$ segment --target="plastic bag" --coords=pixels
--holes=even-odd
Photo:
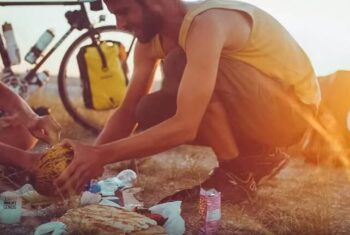
[[[177,201],[173,202],[165,203],[157,205],[156,205],[148,209],[153,213],[158,214],[159,214],[165,218],[167,218],[167,220],[163,227],[166,229],[167,234],[172,235],[181,235],[185,233],[185,222],[181,215],[181,206],[182,202],[180,201]]]

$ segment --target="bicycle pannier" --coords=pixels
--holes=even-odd
[[[112,109],[120,105],[125,95],[127,82],[125,73],[123,69],[126,58],[125,50],[122,44],[120,43],[106,41],[101,43],[99,47],[92,45],[88,45],[81,48],[77,56],[77,59],[83,87],[83,98],[86,107],[91,109],[100,110]]]

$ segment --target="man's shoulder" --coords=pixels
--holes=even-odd
[[[203,38],[212,37],[216,38],[216,40],[220,40],[221,37],[225,43],[225,46],[232,48],[236,48],[240,47],[248,40],[250,31],[251,31],[249,19],[245,18],[240,12],[234,10],[218,9],[211,9],[201,14],[200,14],[193,19],[191,26],[188,32],[188,38],[192,35],[199,40],[203,40]]]
[[[191,28],[202,27],[211,26],[219,28],[223,30],[227,29],[228,30],[232,30],[235,26],[239,25],[244,21],[246,21],[245,17],[241,14],[243,13],[236,10],[221,9],[219,8],[214,8],[206,11],[194,17],[192,23]]]

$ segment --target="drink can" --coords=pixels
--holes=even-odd
[[[0,197],[0,222],[6,224],[12,224],[19,223],[21,218],[22,206],[22,201],[20,195],[19,195],[14,192],[3,192]]]
[[[200,194],[199,207],[200,227],[199,234],[202,235],[212,235],[216,234],[218,230],[220,225],[221,213],[221,193],[217,191],[214,189],[205,190],[201,187]]]

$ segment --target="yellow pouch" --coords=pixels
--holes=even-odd
[[[105,110],[114,108],[120,105],[125,95],[127,83],[126,76],[122,64],[122,59],[125,59],[125,51],[123,46],[119,43],[115,42],[105,41],[100,44],[101,51],[99,52],[98,48],[92,44],[81,48],[77,56],[78,63],[82,82],[83,84],[83,95],[85,106],[88,108],[98,110]],[[104,65],[102,55],[105,59],[105,63]]]

